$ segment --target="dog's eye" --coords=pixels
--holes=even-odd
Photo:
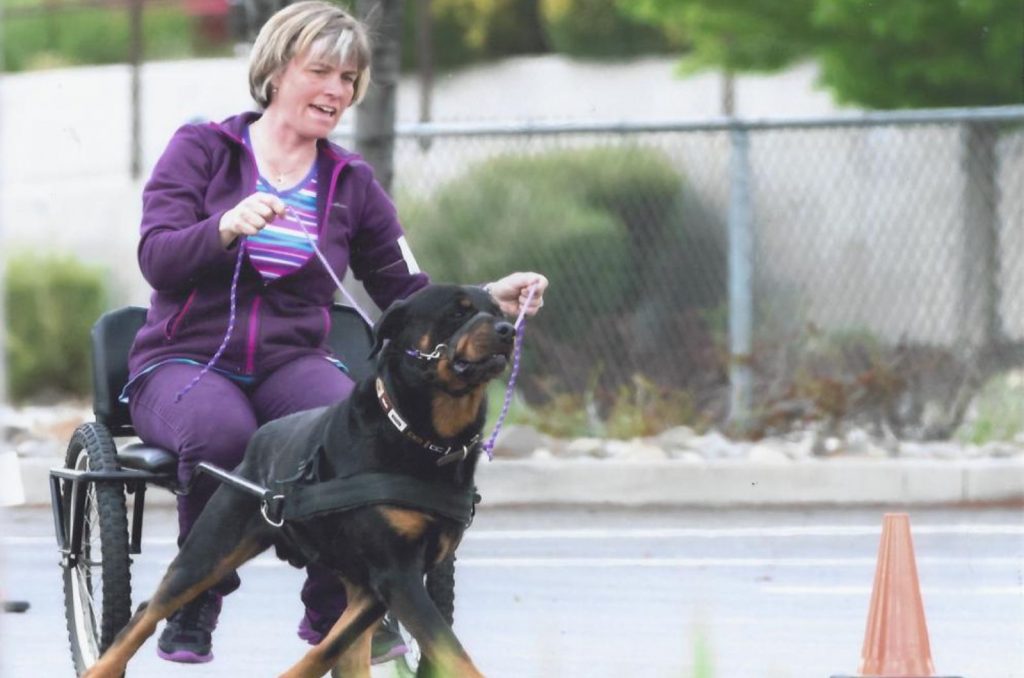
[[[467,317],[472,311],[472,307],[466,306],[460,304],[455,307],[452,314],[454,317],[459,319]]]

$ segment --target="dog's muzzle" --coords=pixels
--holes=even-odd
[[[515,327],[504,319],[492,323],[488,322],[489,328],[484,330],[483,324],[474,319],[464,334],[468,336],[469,350],[461,354],[453,348],[450,352],[449,361],[453,372],[461,378],[465,378],[475,381],[481,381],[492,378],[503,371],[508,366],[515,339]],[[462,337],[454,337],[449,346],[456,347],[463,344]],[[489,322],[492,316],[487,316]]]

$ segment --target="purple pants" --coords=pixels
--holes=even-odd
[[[193,365],[174,363],[163,365],[144,377],[132,387],[129,404],[133,425],[140,438],[150,444],[165,448],[178,455],[178,481],[187,483],[199,461],[207,461],[227,470],[235,468],[242,460],[248,441],[259,425],[291,413],[335,403],[348,397],[354,388],[353,381],[333,364],[318,355],[293,360],[253,385],[242,385],[214,371],[209,372],[176,404],[174,398],[202,368]],[[344,589],[338,577],[320,566],[309,565],[301,597],[312,617],[336,618],[346,605]],[[178,497],[179,546],[220,483],[209,476],[201,475],[188,495]],[[213,588],[223,596],[238,588],[240,581],[235,572]]]

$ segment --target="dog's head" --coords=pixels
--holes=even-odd
[[[513,325],[505,320],[498,306],[487,292],[477,287],[435,284],[422,289],[404,300],[391,305],[375,326],[375,343],[370,356],[382,352],[383,361],[398,360],[414,365],[414,369],[441,390],[454,395],[474,389],[502,373],[508,365],[514,342],[515,332]]]

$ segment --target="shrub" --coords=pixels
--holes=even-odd
[[[1020,441],[1024,435],[1024,370],[1017,369],[994,377],[985,384],[975,398],[965,420],[957,432],[957,439],[976,444],[983,444],[995,441]]]
[[[678,51],[680,45],[658,29],[637,21],[621,10],[617,3],[606,0],[540,0],[540,9],[544,30],[553,51],[584,58],[617,58],[672,51]]]
[[[59,395],[86,396],[90,393],[90,328],[106,307],[106,289],[103,273],[98,269],[84,265],[69,257],[41,257],[26,255],[10,259],[7,266],[5,299],[9,374],[9,393],[14,401]]]
[[[434,65],[441,69],[449,69],[482,60],[490,60],[514,54],[534,53],[546,51],[545,39],[540,24],[536,0],[433,0],[430,4],[433,31]],[[415,34],[416,14],[421,6],[407,3],[403,18],[403,68],[409,69],[416,65]]]
[[[8,71],[18,71],[50,65],[103,64],[126,62],[129,58],[129,23],[127,11],[122,9],[90,8],[6,17],[3,26],[4,67]],[[190,56],[195,52],[192,21],[179,7],[154,7],[146,9],[143,16],[144,52],[147,60]]]
[[[706,309],[720,306],[725,285],[711,293],[697,293],[693,277],[717,266],[724,284],[725,262],[691,247],[702,235],[684,232],[682,205],[683,180],[660,152],[638,146],[565,150],[535,155],[500,155],[471,168],[427,200],[400,199],[402,213],[417,255],[436,280],[478,284],[516,270],[538,270],[552,281],[544,313],[529,325],[524,360],[524,395],[530,404],[562,402],[558,394],[590,394],[597,412],[606,419],[623,399],[622,385],[635,389],[637,374],[657,385],[685,392],[693,382],[718,383],[722,371]],[[680,417],[700,416],[688,403],[679,409]],[[628,419],[621,405],[617,417]],[[698,406],[707,398],[695,397]]]

